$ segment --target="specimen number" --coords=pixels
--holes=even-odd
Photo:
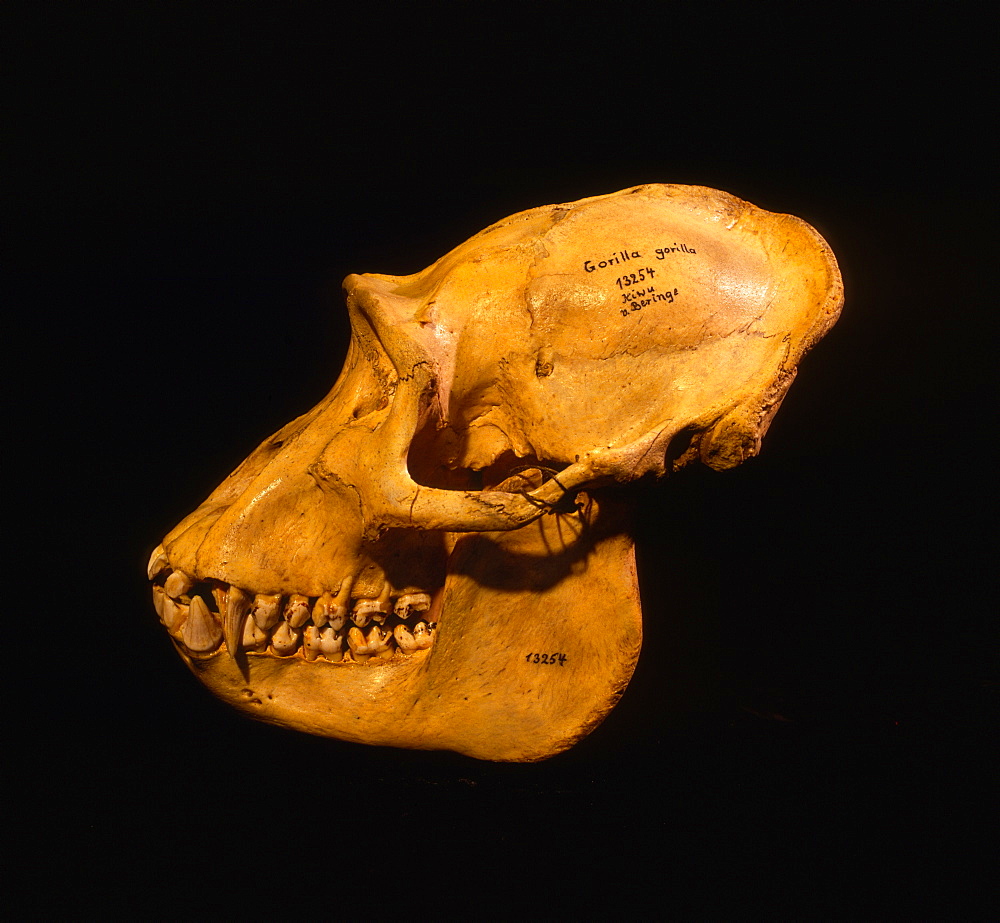
[[[535,653],[534,652],[526,654],[526,662],[536,664],[558,665],[563,666],[567,659],[567,654],[558,652],[550,653]]]

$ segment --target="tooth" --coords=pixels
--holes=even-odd
[[[275,632],[271,639],[271,644],[275,651],[280,655],[287,655],[295,652],[301,642],[302,632],[290,626],[288,622],[282,621],[278,628]]]
[[[413,633],[414,641],[419,649],[427,649],[431,647],[434,639],[434,633],[425,622],[421,621],[415,625]]]
[[[308,601],[308,597],[300,594],[292,594],[289,599],[285,607],[284,616],[285,620],[294,628],[301,628],[309,619],[311,615]]]
[[[367,647],[372,654],[376,654],[383,659],[387,659],[391,657],[393,653],[392,639],[393,637],[392,633],[377,626],[373,626],[367,638]]]
[[[321,646],[321,630],[314,625],[309,625],[305,630],[303,638],[303,650],[304,656],[307,661],[315,661],[322,651]]]
[[[197,595],[192,598],[187,619],[184,623],[182,631],[182,639],[186,647],[195,652],[204,653],[212,651],[218,647],[223,637],[222,631],[217,621],[213,618],[205,601],[202,597]]]
[[[164,603],[167,598],[162,588],[154,585],[152,589],[153,600],[154,608],[158,616],[162,621],[164,617]]]
[[[163,601],[163,611],[162,616],[163,622],[169,631],[177,631],[188,617],[189,610],[188,606],[179,603],[164,594]]]
[[[228,652],[234,659],[244,635],[244,623],[254,621],[247,618],[251,605],[250,595],[235,586],[230,586],[227,594],[221,591],[217,597],[220,612],[224,613],[222,626]],[[262,632],[266,641],[266,633]]]
[[[419,649],[411,632],[403,624],[399,624],[393,629],[393,634],[399,649],[408,654],[413,652]]]
[[[359,628],[353,627],[349,631],[347,637],[348,643],[351,653],[356,661],[363,662],[362,657],[365,661],[370,653],[367,642]]]
[[[324,627],[320,634],[320,643],[321,651],[328,660],[336,662],[341,660],[343,656],[342,648],[344,636],[340,631],[336,630],[331,626]]]
[[[269,640],[269,636],[267,632],[260,628],[252,618],[247,618],[243,627],[241,642],[242,648],[246,650],[264,651]]]
[[[342,629],[346,621],[347,611],[346,606],[336,601],[331,593],[327,592],[318,599],[313,609],[312,615],[314,624],[319,628],[329,623],[337,630]]]
[[[364,627],[370,620],[383,623],[389,611],[388,598],[384,599],[380,597],[376,599],[358,599],[355,603],[351,618],[357,626]]]
[[[176,599],[189,592],[195,582],[193,578],[186,574],[180,571],[174,571],[166,580],[164,584],[164,589],[168,596]]]
[[[257,594],[254,600],[252,612],[253,617],[259,627],[265,630],[273,628],[279,620],[280,594],[271,595]]]
[[[160,544],[152,553],[147,566],[147,572],[149,580],[152,580],[170,565],[164,549]]]
[[[398,617],[402,619],[408,618],[410,614],[417,612],[423,612],[429,610],[431,603],[431,598],[429,594],[421,592],[415,592],[411,593],[405,593],[398,598],[395,605],[395,612]]]

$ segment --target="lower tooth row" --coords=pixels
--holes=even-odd
[[[406,655],[431,648],[435,634],[434,625],[420,620],[411,628],[401,623],[390,629],[383,627],[390,612],[387,599],[358,600],[349,616],[353,625],[345,632],[348,615],[347,606],[325,593],[310,609],[307,596],[291,595],[281,614],[281,596],[259,594],[252,600],[236,588],[212,591],[224,618],[242,620],[242,632],[234,623],[233,640],[242,650],[288,656],[301,652],[308,662],[323,657],[332,662],[363,662],[373,658],[389,659],[399,650]],[[210,653],[219,647],[225,636],[228,647],[230,639],[201,595],[174,599],[163,586],[155,585],[153,589],[154,607],[168,631],[195,653]],[[430,595],[412,592],[399,597],[392,611],[400,620],[430,608]],[[360,629],[375,621],[366,634]],[[176,591],[181,581],[176,581],[169,589]]]

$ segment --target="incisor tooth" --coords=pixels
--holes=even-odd
[[[164,589],[168,596],[177,599],[190,591],[194,584],[194,579],[190,576],[180,571],[174,571],[166,580],[164,584]]]
[[[309,620],[311,614],[308,601],[308,597],[300,594],[292,594],[285,606],[284,615],[285,620],[294,628],[300,628]]]
[[[189,613],[182,630],[182,639],[186,647],[195,652],[202,653],[210,652],[218,647],[224,637],[218,622],[213,618],[204,598],[196,595],[192,599],[189,609]]]
[[[273,628],[279,620],[280,594],[271,595],[256,594],[253,605],[252,615],[259,627],[265,630]]]
[[[282,621],[278,628],[275,632],[271,639],[271,644],[275,651],[280,655],[287,655],[293,653],[298,648],[301,641],[302,633],[301,631],[290,626],[288,622]]]
[[[153,600],[154,608],[158,616],[162,621],[164,617],[164,603],[166,598],[167,598],[162,588],[154,585],[152,589]]]
[[[177,631],[188,617],[189,607],[177,602],[164,594],[163,601],[163,611],[162,616],[163,622],[169,631]]]
[[[152,553],[147,566],[147,572],[149,580],[153,580],[156,576],[169,566],[169,561],[162,545],[159,545]]]
[[[223,631],[228,651],[234,660],[244,634],[244,623],[254,621],[247,618],[251,605],[251,600],[249,595],[236,586],[230,586],[227,593],[217,594],[220,610],[223,614]],[[261,632],[264,636],[266,641],[266,634]]]

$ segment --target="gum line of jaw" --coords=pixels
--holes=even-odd
[[[172,637],[194,653],[208,656],[224,645],[232,655],[234,648],[254,653],[283,657],[297,656],[311,662],[323,659],[340,664],[363,663],[371,659],[384,660],[431,648],[436,632],[436,623],[418,618],[432,606],[430,594],[416,590],[391,595],[388,583],[378,598],[351,598],[351,580],[345,580],[337,594],[327,592],[321,596],[252,594],[219,581],[200,581],[171,567],[162,546],[153,551],[148,569],[156,612]]]

